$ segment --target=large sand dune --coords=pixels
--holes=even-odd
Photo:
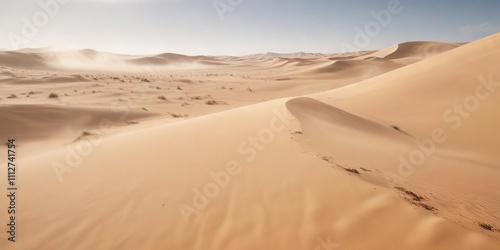
[[[53,69],[31,70],[3,59],[0,77],[0,118],[7,121],[0,134],[3,140],[11,136],[18,137],[19,162],[18,241],[15,245],[0,240],[0,249],[326,249],[400,249],[500,249],[499,232],[482,229],[479,222],[500,228],[498,145],[498,116],[494,113],[500,99],[493,90],[457,129],[449,128],[458,121],[443,120],[443,114],[456,103],[462,103],[483,84],[478,78],[496,80],[500,56],[500,36],[496,35],[464,46],[428,42],[409,43],[382,51],[344,55],[270,54],[241,57],[193,57],[170,54],[151,56],[111,56],[136,71],[94,71],[87,67],[67,69],[52,62]],[[442,128],[447,139],[439,143],[418,167],[401,171],[400,156],[406,157],[419,149],[418,143],[433,137],[435,128]],[[162,68],[173,62],[218,62],[193,68]],[[42,76],[62,78],[77,75],[85,79],[41,82]],[[62,133],[67,125],[79,133]],[[23,143],[30,143],[29,153],[23,153]],[[106,131],[100,125],[103,120],[110,120]],[[43,148],[45,140],[54,140],[49,148]],[[47,98],[52,91],[59,93],[59,98]],[[20,58],[31,54],[16,52]],[[3,195],[0,204],[8,204]],[[143,65],[153,65],[146,72]],[[0,185],[7,185],[2,177]]]

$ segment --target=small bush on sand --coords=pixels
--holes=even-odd
[[[87,131],[83,131],[82,134],[82,136],[87,136],[92,135],[92,133]]]
[[[58,98],[58,94],[54,93],[50,93],[48,97],[49,98]]]
[[[494,229],[494,227],[492,225],[484,223],[479,223],[479,226],[484,229],[489,231],[493,231]]]
[[[170,115],[174,118],[179,118],[188,117],[188,115],[186,114],[179,114],[171,113]]]
[[[394,188],[404,193],[412,198],[412,200],[417,201],[421,201],[425,199],[425,198],[417,194],[412,191],[406,189],[406,188],[398,186],[397,186]]]
[[[356,174],[360,175],[359,171],[357,169],[349,168],[345,168],[346,171]]]
[[[433,212],[437,210],[436,208],[427,204],[419,202],[411,202],[413,205],[421,207],[425,209],[426,210]]]

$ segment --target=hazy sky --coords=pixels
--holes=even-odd
[[[0,48],[46,47],[51,46],[64,49],[78,49],[89,48],[104,51],[134,54],[147,54],[169,52],[193,55],[197,54],[218,55],[240,55],[273,51],[282,53],[299,51],[329,53],[339,52],[347,45],[359,50],[378,49],[405,41],[424,40],[451,42],[472,41],[500,31],[500,0],[412,0],[367,0],[363,1],[331,0],[54,0],[0,0]],[[42,8],[39,3],[51,3],[50,8]],[[383,13],[382,18],[377,18],[371,13]]]

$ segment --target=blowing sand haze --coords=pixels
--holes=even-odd
[[[427,3],[395,0],[360,3],[282,1],[85,1],[36,0],[0,2],[0,108],[0,208],[0,249],[12,250],[203,249],[280,249],[331,250],[454,249],[500,250],[500,117],[497,110],[500,105],[500,32],[499,3],[490,1]]]

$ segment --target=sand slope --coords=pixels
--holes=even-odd
[[[275,118],[277,127],[286,124],[285,128],[274,133],[274,139],[268,144],[263,143],[261,152],[255,149],[255,159],[250,153],[238,154],[239,145],[269,126],[276,112],[283,112],[284,104],[281,100],[177,123],[160,128],[134,132],[106,140],[94,147],[71,172],[64,173],[62,183],[57,179],[52,165],[56,162],[64,164],[68,151],[59,151],[32,159],[23,163],[25,174],[19,185],[23,187],[25,195],[21,197],[20,204],[27,208],[20,216],[20,235],[37,235],[37,237],[22,238],[17,246],[21,249],[112,249],[116,248],[125,249],[314,249],[321,238],[330,238],[345,249],[375,249],[383,246],[387,249],[398,249],[410,247],[444,249],[463,247],[468,248],[495,249],[493,241],[477,233],[468,232],[453,223],[437,218],[433,214],[409,205],[387,190],[367,183],[324,161],[315,153],[305,151],[289,137],[295,122],[292,118]],[[187,225],[179,209],[180,204],[194,206],[192,200],[195,196],[193,189],[202,190],[214,180],[210,172],[219,173],[233,160],[238,165],[237,172],[210,194],[207,207],[190,216]],[[54,225],[48,230],[41,230],[48,224]],[[216,141],[220,145],[216,148],[210,146]],[[360,234],[364,236],[361,242],[358,238]],[[69,202],[70,197],[79,197]]]
[[[356,57],[356,60],[365,60],[369,59],[378,58],[389,59],[398,61],[398,59],[407,61],[412,60],[416,61],[434,56],[448,51],[457,48],[461,46],[461,44],[457,44],[436,42],[423,41],[419,42],[415,41],[413,42],[409,42],[403,43],[393,46],[377,51],[372,52]]]
[[[367,116],[388,127],[395,125],[412,137],[405,136],[405,144],[387,135],[378,140],[373,138],[364,127],[347,137],[329,130],[322,134],[307,134],[318,150],[328,155],[334,155],[342,162],[356,166],[364,166],[379,172],[380,179],[389,174],[393,182],[406,185],[431,198],[430,203],[437,207],[441,216],[458,222],[474,229],[478,223],[486,223],[498,226],[500,219],[498,183],[500,172],[497,150],[499,146],[498,129],[499,117],[495,115],[496,106],[500,105],[496,90],[498,83],[495,67],[500,63],[500,35],[495,35],[429,59],[350,86],[316,95],[314,97],[358,115]],[[326,130],[325,124],[308,119],[303,122],[305,126]],[[340,121],[329,126],[352,126]],[[405,135],[394,130],[398,134]]]
[[[113,124],[122,125],[129,121],[146,117],[151,116],[151,114],[144,111],[119,109],[87,108],[70,108],[61,106],[21,105],[14,105],[10,106],[4,106],[0,107],[0,119],[2,119],[2,129],[0,136],[3,138],[10,136],[24,140],[33,140],[32,136],[36,137],[40,139],[45,135],[63,131],[67,129],[74,131],[82,131],[85,129],[97,128],[105,119]]]
[[[0,52],[0,65],[4,66],[13,67],[25,68],[40,69],[46,68],[46,64],[42,56],[35,54],[29,54],[7,51],[3,51],[5,52]]]

